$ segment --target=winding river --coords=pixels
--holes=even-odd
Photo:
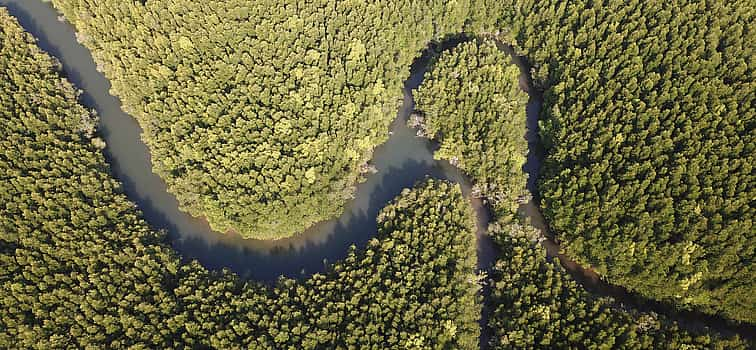
[[[142,130],[134,119],[121,110],[119,100],[109,94],[110,83],[97,69],[90,52],[76,41],[73,29],[69,24],[58,19],[59,15],[49,4],[36,0],[0,0],[0,4],[19,20],[23,28],[37,38],[40,47],[63,63],[63,68],[69,80],[82,91],[81,103],[97,111],[100,117],[100,132],[107,143],[105,154],[115,177],[123,183],[124,192],[137,204],[153,229],[166,231],[171,245],[184,259],[195,259],[208,269],[230,269],[245,278],[270,282],[282,275],[297,278],[324,271],[328,263],[345,257],[349,246],[363,247],[376,233],[376,217],[380,209],[404,189],[427,177],[446,179],[461,184],[464,194],[469,195],[471,183],[460,171],[446,162],[433,160],[435,145],[427,139],[416,137],[415,130],[406,127],[406,120],[415,107],[411,91],[419,86],[429,62],[429,53],[425,54],[412,65],[410,78],[405,82],[403,103],[391,127],[389,140],[375,149],[372,165],[379,171],[357,186],[356,198],[347,203],[344,213],[339,218],[321,223],[294,237],[275,241],[244,239],[237,235],[213,232],[205,220],[193,217],[179,210],[176,197],[167,192],[165,182],[151,171],[150,153],[141,139]],[[632,295],[623,289],[603,282],[591,269],[584,269],[560,253],[557,243],[547,239],[544,244],[550,257],[556,257],[575,279],[591,292],[612,296],[622,304],[646,311],[656,311],[679,321],[688,328],[710,327],[726,333],[738,333],[747,337],[755,332],[752,325],[733,325],[720,318],[693,313],[679,312],[668,306]],[[528,189],[535,194],[535,183],[543,156],[537,131],[537,123],[541,101],[538,93],[533,92],[527,107],[527,138],[530,151],[523,170],[529,174]],[[485,233],[489,219],[487,210],[479,201],[472,199],[472,204],[478,214],[477,245],[479,270],[487,270],[497,257],[497,248]],[[521,206],[521,210],[548,238],[548,229],[538,207],[536,199]],[[528,90],[527,63],[514,55],[513,61],[522,68],[521,86]],[[508,47],[501,45],[502,49],[512,53]],[[484,308],[483,322],[488,313]]]
[[[406,126],[407,118],[414,108],[411,90],[419,86],[427,65],[428,55],[418,59],[405,85],[403,103],[391,128],[392,135],[388,142],[376,148],[372,163],[379,171],[357,186],[355,199],[348,202],[344,212],[339,218],[321,223],[294,237],[278,240],[243,239],[238,235],[213,232],[204,219],[193,217],[179,210],[175,196],[169,193],[163,180],[153,172],[148,149],[141,139],[142,131],[135,119],[123,112],[119,99],[109,94],[110,83],[97,69],[89,50],[78,43],[71,25],[58,19],[59,15],[50,5],[41,1],[17,0],[0,0],[0,5],[7,7],[10,13],[17,18],[23,27],[37,38],[40,47],[62,62],[64,71],[69,80],[82,91],[81,101],[84,105],[97,111],[100,118],[99,131],[108,144],[105,154],[115,177],[123,183],[124,191],[141,209],[146,220],[153,229],[166,231],[172,247],[185,259],[195,259],[209,269],[227,268],[245,278],[270,282],[282,275],[295,278],[325,271],[328,261],[332,262],[345,257],[351,244],[361,248],[377,233],[376,216],[385,204],[426,176],[459,182],[467,193],[471,185],[456,168],[433,159],[433,145],[427,139],[416,137],[414,131]],[[496,255],[491,244],[482,244],[480,254],[483,265],[488,265]]]

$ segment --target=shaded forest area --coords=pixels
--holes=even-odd
[[[752,323],[756,310],[753,258],[754,179],[752,175],[754,98],[753,47],[754,10],[749,1],[639,1],[621,2],[506,0],[435,1],[419,3],[406,1],[289,3],[271,1],[138,2],[53,0],[53,4],[74,24],[129,112],[140,121],[156,169],[185,210],[196,216],[207,216],[214,230],[234,230],[247,237],[270,238],[294,235],[317,222],[338,215],[359,180],[375,145],[387,140],[386,129],[393,118],[410,63],[427,43],[461,31],[494,36],[516,47],[532,64],[531,79],[544,93],[541,132],[548,156],[538,185],[544,213],[566,252],[584,265],[593,267],[608,281],[656,300]],[[459,144],[450,133],[440,157]],[[466,165],[466,170],[495,164],[493,159]],[[479,139],[466,144],[467,152],[481,151]],[[496,181],[481,181],[479,191],[499,191],[485,188]]]
[[[548,260],[544,249],[538,241],[540,233],[530,226],[517,224],[496,226],[491,232],[501,248],[502,253],[490,276],[493,291],[488,302],[494,310],[488,325],[494,335],[491,340],[493,349],[715,349],[749,349],[750,344],[736,337],[726,338],[711,334],[686,331],[676,323],[654,313],[641,313],[624,309],[610,298],[599,298],[587,292],[573,280],[556,260]]]
[[[282,278],[273,288],[241,280],[229,273],[210,273],[195,262],[183,266],[157,233],[151,232],[134,205],[120,192],[118,183],[111,178],[95,134],[96,117],[76,103],[77,92],[59,74],[59,64],[38,49],[33,41],[3,9],[0,14],[0,74],[2,115],[0,169],[7,180],[2,183],[0,215],[0,285],[4,292],[0,301],[0,348],[42,349],[72,347],[119,348],[132,346],[151,348],[238,347],[268,349],[295,348],[476,348],[478,343],[480,302],[475,274],[474,217],[458,186],[431,180],[405,192],[380,213],[378,236],[359,254],[353,247],[346,259],[333,265],[329,271],[301,282]]]

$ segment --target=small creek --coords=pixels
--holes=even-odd
[[[245,278],[270,282],[282,275],[295,278],[326,270],[327,264],[345,257],[349,246],[363,247],[376,233],[376,217],[380,209],[404,189],[427,177],[449,180],[460,184],[465,194],[469,197],[471,183],[459,170],[446,162],[433,160],[435,145],[427,139],[416,137],[416,131],[406,126],[406,120],[415,108],[411,91],[419,86],[431,57],[427,52],[412,65],[410,78],[405,82],[403,102],[391,127],[389,140],[375,149],[372,163],[378,171],[358,186],[354,199],[348,202],[342,215],[338,218],[321,223],[292,238],[271,241],[244,239],[237,235],[213,232],[205,220],[193,217],[179,210],[176,197],[167,192],[165,182],[151,171],[150,153],[141,139],[142,131],[135,119],[121,111],[119,99],[109,94],[110,83],[97,69],[90,52],[76,41],[72,25],[58,20],[58,14],[47,2],[26,0],[0,0],[0,4],[18,19],[24,29],[36,37],[41,48],[62,62],[64,71],[69,80],[82,91],[81,103],[97,111],[100,117],[100,133],[108,144],[105,154],[115,177],[122,182],[124,191],[141,209],[145,219],[153,229],[166,231],[171,245],[184,259],[195,259],[208,269],[227,268]],[[556,257],[578,282],[593,293],[612,296],[620,302],[645,311],[654,311],[668,315],[693,328],[708,326],[726,333],[754,334],[752,325],[736,326],[716,317],[675,311],[670,307],[632,295],[623,289],[603,282],[591,269],[584,269],[559,252],[559,246],[552,240],[545,240],[544,244],[550,257]],[[532,93],[527,108],[527,138],[530,151],[523,170],[529,174],[528,189],[535,194],[535,183],[543,155],[537,130],[541,101],[539,93]],[[485,233],[489,220],[488,211],[479,199],[470,199],[478,215],[478,269],[487,270],[497,257],[497,247]],[[548,229],[535,199],[521,206],[521,212],[548,236]],[[520,84],[525,90],[529,86],[527,78],[527,63],[513,55],[513,60],[524,71]],[[509,48],[502,45],[502,49],[512,54]],[[485,308],[482,322],[488,317]]]

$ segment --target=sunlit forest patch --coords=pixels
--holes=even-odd
[[[143,138],[152,153],[153,170],[166,181],[169,189],[178,198],[181,208],[195,216],[206,217],[217,232],[235,231],[245,237],[267,239],[292,236],[321,221],[337,216],[352,196],[375,147],[388,139],[388,127],[395,117],[402,95],[403,82],[409,75],[409,66],[430,41],[460,31],[467,15],[468,2],[356,1],[287,2],[263,1],[131,1],[111,0],[95,2],[56,0],[52,3],[75,25],[80,41],[90,49],[100,68],[113,84],[112,93],[123,101],[125,111],[134,116],[144,130]]]

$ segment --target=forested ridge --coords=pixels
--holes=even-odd
[[[547,154],[539,185],[544,213],[567,254],[592,267],[609,281],[652,298],[671,302],[681,307],[720,314],[732,319],[754,322],[756,313],[754,254],[753,201],[756,189],[753,173],[755,96],[754,67],[754,7],[751,1],[580,1],[576,2],[515,0],[500,2],[499,36],[514,43],[533,65],[533,80],[545,91],[541,130]]]
[[[338,215],[351,196],[374,147],[388,139],[387,131],[400,103],[402,82],[409,76],[409,66],[429,41],[460,30],[467,15],[468,1],[446,2],[378,1],[374,2],[334,1],[153,1],[89,1],[53,0],[53,4],[76,26],[80,41],[90,49],[97,63],[112,83],[112,93],[123,101],[124,110],[135,117],[144,131],[143,137],[151,152],[154,171],[166,181],[170,192],[176,195],[183,209],[196,216],[206,216],[215,231],[233,230],[246,237],[265,239],[285,237],[300,233],[313,224]]]

